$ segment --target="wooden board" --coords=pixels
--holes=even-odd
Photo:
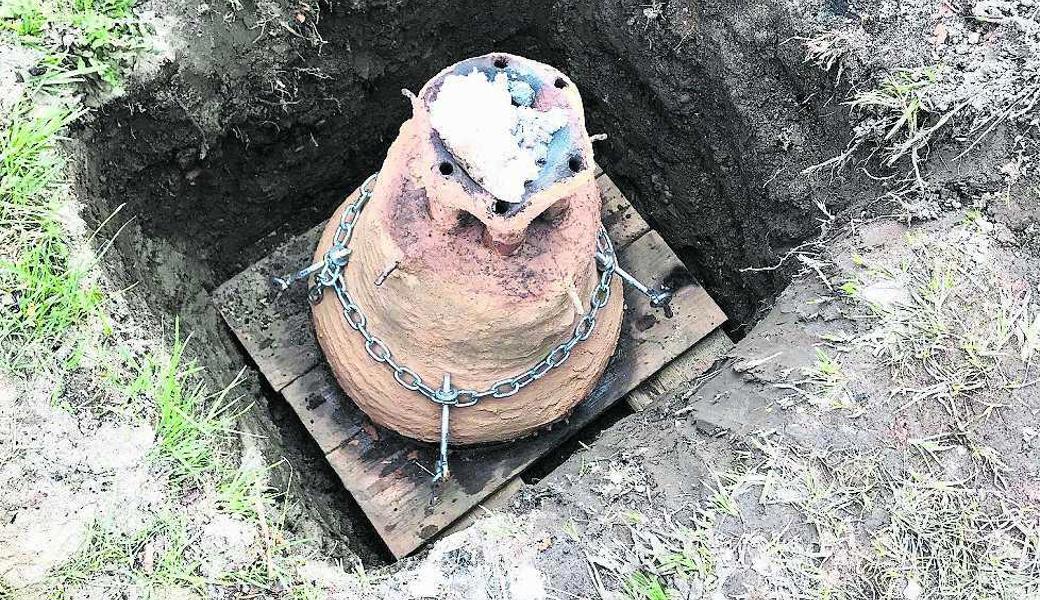
[[[627,404],[636,412],[641,412],[650,406],[655,400],[688,384],[704,373],[718,360],[727,354],[734,346],[733,341],[720,329],[716,329],[656,373],[643,382],[626,397]]]
[[[635,210],[612,181],[606,175],[598,177],[597,182],[603,203],[601,218],[615,246],[619,248],[625,247],[649,231],[650,228],[646,222]]]
[[[566,420],[537,435],[507,444],[451,451],[452,478],[440,486],[432,486],[429,472],[436,460],[435,446],[416,442],[372,424],[341,391],[320,355],[310,323],[310,310],[303,285],[279,295],[270,291],[269,276],[291,271],[309,260],[322,226],[293,239],[219,288],[213,295],[225,319],[275,390],[281,392],[319,444],[332,466],[395,556],[402,557],[414,551],[541,457],[585,426],[618,400],[723,323],[725,316],[663,241],[636,214],[604,174],[597,179],[604,197],[604,215],[630,215],[604,222],[618,249],[619,261],[624,268],[649,285],[668,284],[675,292],[670,319],[630,286],[625,288],[626,308],[618,350],[594,392]]]

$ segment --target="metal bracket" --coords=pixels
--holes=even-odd
[[[344,266],[352,250],[344,246],[330,249],[325,259],[314,263],[298,271],[283,277],[271,276],[271,284],[280,291],[285,291],[294,284],[299,281],[304,280],[323,269],[329,261],[338,266]]]
[[[672,318],[672,313],[670,303],[674,295],[672,291],[663,286],[659,288],[649,288],[622,268],[619,264],[614,264],[614,271],[622,278],[624,282],[630,285],[649,299],[651,306],[655,308],[662,308],[668,318]],[[597,252],[596,257],[598,263],[602,266],[606,266],[610,264],[610,259],[601,253]]]

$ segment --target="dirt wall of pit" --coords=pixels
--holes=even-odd
[[[611,136],[597,147],[597,158],[710,289],[736,323],[751,319],[760,303],[784,285],[782,273],[740,271],[742,267],[767,265],[817,232],[818,203],[840,210],[853,195],[847,182],[812,187],[799,172],[838,153],[845,145],[847,115],[835,102],[830,78],[802,64],[801,48],[794,39],[810,26],[786,6],[707,1],[669,6],[656,17],[641,2],[509,2],[437,4],[429,2],[365,3],[312,10],[293,5],[243,7],[228,23],[220,13],[192,16],[179,57],[126,97],[108,106],[80,137],[87,145],[85,188],[92,194],[98,222],[123,201],[147,237],[166,241],[213,273],[205,282],[208,290],[264,253],[266,237],[297,232],[326,218],[335,204],[380,163],[409,107],[399,90],[416,89],[446,63],[498,49],[553,63],[571,75],[583,91],[591,131]],[[163,10],[183,19],[188,10],[174,5]]]
[[[797,39],[815,26],[810,18],[781,3],[749,3],[708,0],[700,2],[670,3],[657,14],[643,2],[583,2],[566,0],[557,4],[551,21],[565,70],[581,85],[592,127],[609,134],[611,139],[597,147],[597,155],[637,208],[680,254],[737,324],[747,322],[788,280],[782,271],[741,271],[744,267],[771,266],[787,251],[819,233],[820,204],[835,214],[848,206],[864,183],[858,179],[810,182],[800,172],[841,153],[847,143],[848,115],[836,99],[844,97],[828,75],[803,62],[803,49]],[[834,6],[804,7],[820,11],[839,19]]]
[[[176,50],[176,58],[145,80],[134,82],[128,95],[101,108],[92,121],[76,132],[77,182],[88,222],[99,224],[121,207],[119,214],[101,233],[102,240],[129,220],[107,258],[110,276],[157,316],[176,314],[195,335],[193,350],[216,382],[228,382],[246,361],[211,305],[209,292],[285,238],[325,219],[342,198],[379,166],[409,107],[400,89],[416,90],[442,67],[463,58],[499,50],[551,63],[571,75],[584,94],[590,132],[610,135],[596,147],[598,160],[682,257],[737,324],[749,322],[788,281],[782,271],[743,271],[744,267],[770,265],[798,243],[817,235],[820,204],[835,212],[849,206],[857,188],[856,179],[816,185],[799,178],[800,170],[837,154],[846,145],[847,115],[837,104],[830,78],[802,65],[801,47],[788,39],[807,33],[810,23],[783,5],[760,6],[714,0],[670,5],[655,17],[643,2],[505,1],[452,3],[406,0],[330,6],[265,2],[225,13],[203,12],[194,3],[153,3],[159,19],[176,22],[163,41]],[[242,391],[255,405],[244,428],[266,436],[265,452],[273,462],[285,457],[293,466],[302,515],[319,523],[341,555],[373,555],[362,540],[374,539],[312,441],[283,402],[265,393],[256,375]]]

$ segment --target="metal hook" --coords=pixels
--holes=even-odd
[[[349,248],[342,246],[331,248],[327,254],[325,259],[314,263],[298,271],[283,277],[271,276],[271,284],[280,291],[285,291],[292,285],[297,282],[306,279],[323,268],[329,262],[337,266],[341,267],[345,265],[351,252]]]

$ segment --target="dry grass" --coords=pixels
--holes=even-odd
[[[717,475],[719,482],[716,499],[723,497],[731,510],[731,517],[740,520],[745,518],[738,506],[758,505],[760,510],[783,507],[795,510],[802,522],[789,524],[767,535],[756,527],[734,541],[756,573],[768,581],[768,589],[759,590],[764,598],[786,598],[810,599],[842,597],[843,579],[847,574],[850,543],[857,535],[862,513],[873,504],[878,472],[876,461],[872,456],[855,453],[834,453],[812,452],[782,442],[778,437],[765,434],[749,438],[739,451],[736,469]],[[808,540],[795,532],[806,526],[812,534]]]
[[[803,43],[805,51],[805,62],[827,72],[835,71],[835,85],[840,84],[845,68],[844,59],[857,44],[855,32],[843,30],[824,31],[810,38],[796,38]]]
[[[838,360],[822,348],[816,348],[816,360],[811,364],[800,369],[801,379],[771,385],[775,388],[794,392],[792,399],[780,404],[786,408],[797,403],[804,402],[817,409],[825,411],[836,410],[845,410],[855,414],[862,413],[862,408],[855,401],[850,390],[850,379]]]
[[[939,403],[952,416],[960,429],[967,429],[1008,402],[1016,390],[1036,383],[1030,364],[1040,342],[1040,325],[1031,287],[1026,280],[1011,280],[995,266],[989,255],[994,249],[984,229],[990,227],[977,215],[971,215],[963,223],[946,232],[923,235],[908,240],[907,255],[900,264],[874,264],[861,259],[855,278],[843,286],[844,293],[857,305],[868,310],[859,317],[871,325],[870,330],[853,342],[869,349],[872,355],[891,370],[898,383],[892,394],[903,399],[902,409],[927,401]]]
[[[886,182],[887,191],[879,197],[894,204],[910,218],[931,220],[941,212],[926,170],[932,144],[941,138],[962,147],[955,160],[966,159],[990,134],[1005,128],[1018,138],[1031,138],[1036,129],[1035,111],[1040,99],[1040,13],[1025,4],[975,2],[970,15],[947,4],[926,18],[936,20],[929,65],[914,64],[902,43],[886,38],[885,32],[867,34],[860,28],[846,26],[801,40],[805,48],[805,62],[853,81],[856,88],[846,102],[855,121],[850,143],[841,154],[804,170],[808,175],[829,169],[832,176],[854,162],[868,173],[877,169],[868,163],[875,158],[882,168],[876,179]],[[865,74],[860,64],[887,65],[889,70],[868,86],[856,78]],[[908,23],[915,11],[924,18],[924,6],[906,6]],[[980,20],[988,24],[980,29]]]
[[[937,109],[936,86],[945,71],[939,64],[909,69],[900,69],[882,79],[874,88],[857,91],[845,104],[858,121],[853,132],[853,138],[843,153],[824,162],[805,169],[802,173],[809,175],[828,169],[833,173],[844,168],[862,148],[872,148],[863,161],[877,156],[885,167],[894,167],[902,158],[909,158],[911,166],[910,176],[921,192],[927,187],[921,171],[921,163],[928,146],[949,121],[967,105],[965,101],[947,110]]]
[[[731,507],[751,502],[762,507],[781,506],[792,508],[815,535],[807,541],[786,528],[767,536],[757,529],[734,541],[750,559],[753,569],[768,580],[768,588],[756,590],[764,598],[934,599],[973,598],[996,600],[1018,600],[1040,594],[1040,511],[1017,502],[999,489],[971,486],[967,480],[947,481],[932,475],[930,469],[890,473],[881,468],[878,458],[856,452],[810,452],[783,442],[775,436],[763,435],[749,439],[736,470],[720,475],[719,495],[726,496]],[[954,445],[937,451],[950,451]]]
[[[869,551],[858,566],[859,580],[855,590],[859,597],[900,600],[912,597],[924,599],[969,598],[1000,600],[1017,600],[1036,597],[1040,592],[1040,515],[1035,508],[1018,504],[999,491],[967,487],[961,482],[942,481],[925,476],[915,476],[907,479],[889,482],[887,491],[891,495],[890,520],[887,526],[873,536]]]

